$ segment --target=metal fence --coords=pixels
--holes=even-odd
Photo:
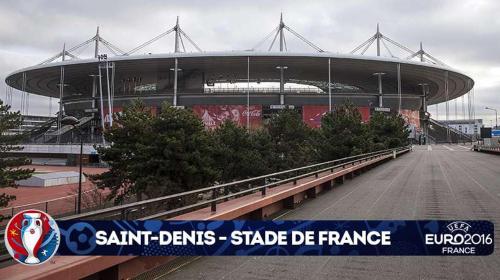
[[[34,209],[43,211],[54,217],[61,217],[77,214],[77,194],[71,194],[65,196],[53,199],[5,208],[0,208],[0,215],[6,217],[10,217],[19,212],[30,209]],[[101,191],[96,188],[96,189],[89,190],[82,192],[82,211],[86,212],[110,206],[111,202],[105,200],[106,192]],[[4,219],[0,224],[0,228],[6,225],[8,219]]]

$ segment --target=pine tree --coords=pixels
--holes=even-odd
[[[283,170],[290,169],[295,167],[308,165],[313,161],[314,153],[312,143],[312,137],[313,131],[303,122],[302,117],[297,111],[289,109],[285,109],[274,115],[267,126],[267,129],[271,137],[275,147],[275,151],[278,157],[275,162],[275,170]]]
[[[344,104],[335,106],[332,111],[328,113],[322,118],[322,122],[320,130],[318,134],[317,148],[318,152],[318,159],[321,161],[326,161],[351,156],[368,152],[372,149],[371,136],[367,127],[361,120],[361,115],[357,108],[349,101]]]
[[[23,134],[13,134],[8,131],[11,129],[18,128],[22,123],[22,117],[19,111],[14,113],[10,111],[10,106],[5,104],[0,99],[0,188],[17,187],[16,181],[26,179],[30,177],[34,171],[33,169],[22,168],[20,167],[31,163],[31,161],[22,157],[14,157],[9,153],[23,149],[19,146],[18,145],[23,138]],[[0,207],[7,207],[10,201],[15,200],[15,196],[2,193],[0,195]],[[0,221],[6,217],[0,215]]]
[[[273,155],[273,148],[270,136],[265,130],[248,131],[247,129],[240,126],[231,121],[227,121],[210,133],[214,142],[214,160],[216,169],[219,171],[219,182],[228,182],[257,176],[272,172],[271,166]]]
[[[217,174],[213,167],[213,161],[211,157],[212,142],[201,121],[190,110],[180,109],[165,104],[158,116],[153,116],[149,108],[139,101],[124,109],[123,114],[115,115],[114,126],[105,133],[105,138],[108,142],[112,143],[110,147],[97,149],[103,161],[110,165],[110,171],[89,177],[100,189],[107,189],[111,191],[108,198],[118,203],[129,197],[135,197],[140,201],[144,195],[149,198],[186,191],[208,186],[214,182]]]
[[[404,120],[400,115],[396,114],[390,114],[379,112],[375,112],[371,117],[370,121],[369,126],[373,139],[376,149],[386,149],[399,147],[408,144],[408,140],[409,132],[408,128]]]

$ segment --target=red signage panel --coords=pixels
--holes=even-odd
[[[400,112],[406,123],[418,129],[420,128],[420,119],[419,112],[418,110],[414,110],[402,109]]]
[[[329,106],[321,105],[306,105],[302,107],[303,119],[304,123],[313,128],[319,128],[321,125],[321,120],[324,115],[328,112]]]
[[[370,118],[370,108],[368,107],[357,107],[357,108],[361,115],[361,119],[363,123],[365,123],[369,122]]]
[[[217,127],[227,120],[230,120],[241,126],[246,126],[247,121],[247,117],[249,114],[250,126],[252,128],[257,128],[261,126],[262,122],[262,105],[251,105],[247,111],[247,105],[195,105],[192,109],[196,115],[200,117],[205,126],[210,129],[213,129]]]
[[[302,107],[303,111],[303,121],[309,126],[313,128],[319,128],[321,125],[321,120],[324,115],[328,112],[328,106],[324,105],[306,105]],[[370,107],[357,107],[357,108],[361,115],[361,119],[363,123],[369,122],[370,116]]]

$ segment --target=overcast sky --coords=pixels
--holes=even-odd
[[[101,0],[71,1],[36,1],[2,0],[0,4],[0,78],[3,82],[7,74],[20,68],[36,64],[61,51],[63,43],[72,46],[91,38],[95,33],[96,26],[100,25],[102,37],[124,50],[129,50],[174,26],[176,16],[180,16],[181,28],[205,51],[240,50],[252,48],[278,24],[280,11],[284,14],[285,23],[323,49],[332,52],[347,53],[374,34],[378,22],[384,35],[414,50],[418,50],[419,41],[423,42],[425,50],[447,64],[469,75],[475,80],[476,116],[484,118],[487,126],[494,117],[491,112],[484,110],[485,105],[500,109],[500,12],[500,1],[483,1],[479,0],[463,1],[380,1],[312,1],[206,1],[187,0],[177,1],[141,1],[137,0],[105,1]],[[30,114],[48,115],[48,98],[31,96]],[[171,36],[162,39],[142,51],[156,53],[172,52],[173,40]],[[312,50],[287,35],[289,51],[307,51]],[[19,93],[13,96],[13,109],[20,109]],[[84,57],[90,54],[90,47],[79,54]],[[5,99],[5,83],[3,87],[0,98]],[[452,101],[450,116],[454,118],[454,105]],[[444,105],[440,106],[440,116],[444,111]],[[461,101],[457,110],[461,113]]]

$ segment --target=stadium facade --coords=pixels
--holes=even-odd
[[[475,86],[472,78],[446,65],[420,49],[414,52],[381,34],[379,30],[350,54],[336,54],[324,51],[287,26],[280,19],[280,24],[265,39],[274,37],[268,51],[257,51],[253,49],[246,51],[202,52],[180,27],[178,23],[171,29],[133,50],[126,53],[102,38],[98,32],[93,38],[68,50],[64,48],[62,52],[42,64],[18,70],[6,78],[7,85],[21,91],[60,99],[60,114],[56,117],[59,129],[38,139],[55,142],[64,141],[64,136],[72,130],[59,124],[62,115],[72,115],[78,118],[88,137],[86,141],[98,142],[100,132],[113,122],[109,112],[118,112],[133,100],[142,99],[154,112],[158,110],[163,102],[191,109],[200,116],[208,127],[214,127],[229,118],[243,125],[259,126],[267,116],[278,110],[289,107],[300,111],[306,123],[312,126],[318,126],[322,115],[335,105],[349,100],[359,107],[365,121],[373,111],[396,111],[407,117],[408,121],[421,133],[426,133],[427,106],[448,101],[468,93]],[[173,53],[133,55],[134,52],[170,33],[175,34],[175,48]],[[311,46],[316,51],[307,53],[286,52],[285,30]],[[381,46],[387,47],[386,41],[410,53],[406,59],[380,57]],[[94,44],[95,56],[89,59],[79,59],[71,52],[86,44]],[[376,44],[378,56],[366,56],[362,55],[372,44]],[[183,40],[189,41],[200,52],[186,53]],[[99,51],[103,46],[116,55],[112,56]],[[279,45],[279,51],[271,51],[275,42]],[[278,86],[265,87],[266,83]]]

